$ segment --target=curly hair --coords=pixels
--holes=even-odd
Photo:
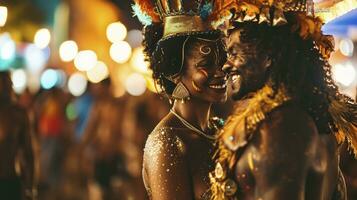
[[[259,24],[252,22],[234,22],[234,28],[230,32],[239,29],[243,30],[240,37],[241,41],[250,42],[257,44],[258,53],[266,53],[272,59],[272,63],[268,72],[269,80],[272,84],[275,91],[281,85],[285,86],[289,93],[298,103],[313,119],[320,133],[327,133],[336,132],[337,128],[329,109],[332,101],[335,100],[355,105],[352,99],[340,93],[331,76],[331,65],[322,56],[312,39],[302,39],[298,33],[291,31],[296,19],[292,13],[286,13],[285,15],[289,23],[285,25],[277,27],[273,27],[266,24]]]
[[[144,39],[142,43],[144,47],[144,54],[147,62],[149,60],[149,67],[153,72],[153,77],[155,82],[161,89],[164,94],[169,95],[170,97],[176,86],[176,84],[168,77],[184,72],[185,68],[183,61],[185,56],[189,56],[192,45],[196,42],[195,38],[198,38],[196,37],[212,40],[218,39],[222,37],[222,33],[219,31],[211,31],[177,35],[171,37],[163,38],[163,29],[162,24],[158,23],[154,23],[151,25],[145,26],[143,30]]]

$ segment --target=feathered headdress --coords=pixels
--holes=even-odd
[[[159,21],[160,23],[160,17],[156,11],[156,8],[154,0],[135,0],[135,3],[132,7],[134,14],[134,16],[137,16],[140,22],[144,25],[149,25],[154,22],[158,23]]]
[[[215,13],[214,0],[135,0],[135,5],[132,6],[134,12],[134,16],[137,16],[140,22],[144,25],[149,25],[152,23],[164,23],[164,32],[163,37],[171,36],[177,34],[188,34],[194,32],[204,32],[208,31],[213,30],[210,19],[216,18],[211,15]]]
[[[248,22],[265,23],[271,26],[280,26],[289,23],[286,19],[284,14],[288,12],[295,13],[295,23],[292,27],[292,32],[296,32],[304,39],[311,39],[315,41],[316,45],[319,49],[321,54],[325,59],[329,58],[330,54],[333,50],[333,43],[330,36],[323,35],[321,28],[324,23],[337,17],[357,7],[357,0],[334,1],[334,3],[326,4],[324,3],[314,4],[313,0],[223,0],[219,1],[215,1],[215,12],[210,16],[214,17],[211,20],[214,27],[217,27],[225,21],[229,20],[229,22]]]

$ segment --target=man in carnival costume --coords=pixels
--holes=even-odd
[[[353,100],[341,94],[331,78],[331,67],[327,60],[333,50],[332,37],[321,34],[322,18],[315,17],[313,1],[297,0],[280,1],[268,0],[224,0],[215,2],[219,8],[220,21],[228,16],[229,22],[225,23],[228,35],[227,43],[228,59],[224,69],[232,76],[232,85],[235,92],[233,96],[237,100],[237,106],[221,131],[217,146],[215,170],[210,173],[212,197],[215,200],[227,199],[282,200],[295,200],[310,199],[314,200],[339,199],[347,199],[345,183],[339,167],[339,147],[346,140],[353,153],[357,154],[357,106]],[[340,3],[348,4],[350,8],[357,5],[356,1],[345,1]],[[329,11],[334,12],[336,7],[332,7]]]
[[[221,31],[212,29],[210,20],[215,12],[214,0],[136,0],[133,6],[134,13],[144,25],[143,32],[144,38],[143,43],[145,56],[149,64],[153,79],[162,92],[161,93],[170,100],[172,106],[169,113],[164,117],[149,135],[145,145],[143,160],[143,179],[149,198],[155,200],[167,200],[210,199],[210,183],[208,174],[214,167],[212,160],[213,147],[216,137],[215,133],[220,124],[218,118],[212,118],[211,107],[213,103],[223,102],[227,99],[226,75],[222,69],[226,59],[226,53],[223,40],[224,35]]]

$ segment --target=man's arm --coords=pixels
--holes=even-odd
[[[189,176],[189,169],[184,157],[184,146],[181,140],[176,136],[172,136],[172,133],[163,134],[159,133],[150,134],[146,144],[144,156],[144,170],[146,171],[148,180],[145,180],[151,192],[152,200],[189,200],[194,199]]]
[[[305,184],[306,178],[314,152],[316,146],[318,134],[315,126],[311,118],[304,112],[298,108],[287,106],[272,112],[270,116],[263,122],[259,130],[260,138],[258,149],[261,159],[257,164],[259,171],[255,174],[256,186],[255,199],[274,200],[303,200],[305,193]]]

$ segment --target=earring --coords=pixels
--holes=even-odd
[[[197,91],[198,92],[202,92],[202,91],[197,85],[194,81],[193,79],[191,83],[193,88],[193,89]]]
[[[190,94],[188,90],[182,82],[179,82],[176,86],[172,94],[172,97],[176,100],[181,100],[182,103],[186,102],[185,101],[190,99]]]

